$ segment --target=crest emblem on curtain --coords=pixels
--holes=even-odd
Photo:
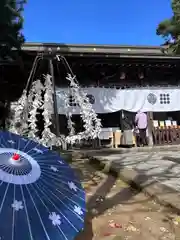
[[[148,93],[147,99],[149,103],[153,105],[157,102],[157,98],[155,94],[151,93],[149,95]]]
[[[160,104],[170,104],[170,94],[160,94]]]

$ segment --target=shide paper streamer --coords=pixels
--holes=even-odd
[[[57,146],[63,145],[63,143],[73,144],[80,141],[84,139],[94,139],[98,137],[101,131],[101,122],[98,118],[96,113],[92,107],[86,94],[82,90],[79,85],[75,80],[76,79],[69,74],[66,78],[69,83],[70,87],[70,91],[75,101],[78,105],[80,109],[80,115],[82,119],[83,123],[84,131],[75,134],[74,124],[72,120],[72,114],[74,114],[70,111],[69,100],[69,95],[60,96],[63,100],[62,105],[63,103],[67,111],[63,114],[66,114],[69,132],[69,136],[57,136],[52,132],[50,128],[52,124],[52,117],[54,113],[53,100],[53,88],[52,79],[50,75],[44,76],[44,84],[39,80],[34,81],[28,95],[25,89],[21,97],[17,102],[12,104],[11,107],[12,112],[14,112],[13,116],[10,121],[10,125],[9,130],[14,133],[18,134],[23,135],[48,147]],[[41,137],[42,138],[38,137],[37,118],[38,110],[41,110],[44,118],[44,128]]]

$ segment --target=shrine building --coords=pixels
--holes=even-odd
[[[134,126],[134,119],[136,112],[140,110],[146,112],[148,116],[148,129],[149,145],[180,144],[180,77],[180,56],[173,56],[167,55],[165,47],[137,46],[107,45],[87,45],[39,43],[25,43],[23,47],[23,67],[25,70],[25,79],[27,77],[34,66],[33,77],[35,79],[49,71],[49,58],[53,59],[53,67],[56,90],[56,111],[58,115],[59,126],[60,132],[66,134],[67,121],[63,113],[65,112],[60,96],[64,92],[69,94],[69,100],[77,131],[82,130],[82,123],[79,115],[80,113],[79,108],[71,94],[71,90],[66,79],[67,73],[75,74],[78,81],[81,87],[86,93],[92,105],[102,122],[103,129],[101,139],[115,146],[134,143],[122,137],[124,132],[133,130]],[[121,140],[111,141],[118,132]],[[61,60],[57,62],[56,55],[61,56]],[[35,62],[36,56],[39,56],[39,60]]]

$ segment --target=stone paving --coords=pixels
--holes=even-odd
[[[153,181],[155,180],[179,192],[180,192],[180,151],[166,151],[164,152],[136,152],[122,153],[114,152],[114,154],[109,154],[103,155],[105,156],[99,154],[93,153],[93,157],[106,162],[110,162],[115,166],[123,168],[126,167],[126,168],[135,170],[140,174],[144,174],[148,177],[148,181]],[[91,155],[90,152],[89,155]]]

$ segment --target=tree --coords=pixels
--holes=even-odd
[[[20,56],[21,56],[20,52],[21,46],[25,41],[24,37],[22,33],[23,23],[23,16],[22,18],[23,7],[26,2],[25,0],[0,0],[0,112],[1,110],[0,119],[0,126],[5,127],[5,119],[8,118],[9,110],[9,103],[14,97],[14,92],[17,92],[17,88],[16,88],[11,84],[15,81],[13,77],[9,78],[6,73],[7,72],[11,73],[12,71],[11,65],[15,64],[18,72],[21,68],[20,63]],[[23,70],[21,75],[23,76]],[[18,89],[20,88],[18,85]],[[18,79],[19,81],[19,74]]]
[[[165,44],[163,44],[168,46],[168,53],[176,54],[180,54],[180,0],[172,0],[171,4],[173,15],[172,13],[172,17],[161,22],[158,26],[156,31],[157,35],[158,35],[162,36],[165,40]]]
[[[22,31],[24,19],[22,18],[23,7],[26,2],[26,0],[0,0],[0,51],[0,55],[1,59],[4,58],[11,57],[14,53],[14,51],[12,51],[13,48],[19,50],[21,49],[21,45],[23,44],[25,40],[23,35],[21,31]]]

